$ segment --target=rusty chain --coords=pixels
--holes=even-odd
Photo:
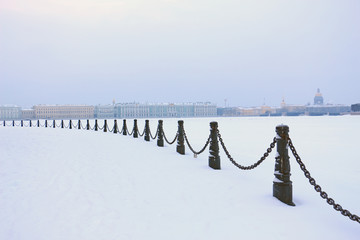
[[[276,142],[276,138],[275,136],[270,146],[264,154],[260,159],[260,160],[253,164],[254,165],[247,166],[243,166],[236,162],[232,157],[228,151],[226,147],[219,131],[220,130],[217,130],[217,134],[220,142],[227,156],[232,163],[237,167],[243,170],[251,170],[255,168],[259,165],[268,157],[272,150],[275,146]]]
[[[328,194],[324,191],[322,191],[322,187],[317,184],[316,185],[316,180],[312,177],[311,177],[310,173],[306,168],[305,164],[303,163],[294,146],[291,139],[289,137],[288,142],[289,146],[297,162],[300,166],[301,170],[303,171],[305,176],[309,181],[309,183],[313,186],[314,186],[315,191],[320,193],[320,196],[324,199],[326,199],[327,203],[335,209],[335,210],[340,212],[343,216],[347,216],[348,217],[353,221],[360,223],[360,217],[343,208],[340,204],[335,203],[333,199],[328,197]]]

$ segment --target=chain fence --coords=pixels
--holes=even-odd
[[[244,166],[236,162],[230,154],[226,147],[219,130],[217,130],[217,134],[221,145],[224,151],[231,162],[237,167],[242,170],[251,170],[255,168],[261,164],[269,155],[272,151],[272,150],[275,146],[276,142],[276,137],[274,137],[272,142],[271,142],[270,146],[266,151],[262,157],[261,156],[260,160],[253,164],[249,166]]]
[[[183,128],[183,132],[185,140],[186,143],[189,148],[194,155],[195,156],[199,155],[205,151],[208,146],[210,142],[211,136],[209,136],[203,148],[199,151],[195,151],[193,147],[191,145],[189,141],[186,133],[184,129]]]
[[[292,140],[288,136],[287,143],[298,164],[309,182],[324,200],[337,211],[351,220],[360,223],[360,217],[343,208],[340,204],[336,203],[334,199],[330,198],[326,192],[322,190],[321,186],[317,184],[315,179],[313,178],[298,154],[293,144]],[[219,129],[216,128],[213,133],[216,133],[216,137],[219,141],[226,155],[233,165],[242,170],[250,170],[254,169],[264,162],[275,147],[277,139],[275,136],[266,151],[260,159],[252,165],[244,166],[235,161],[229,152],[225,144]],[[63,121],[58,125],[55,120],[51,124],[47,124],[47,120],[44,125],[38,120],[34,125],[30,120],[27,124],[22,121],[18,123],[14,121],[9,123],[5,121],[0,125],[5,126],[13,126],[20,127],[18,126],[33,127],[57,127],[59,128],[63,126],[67,129],[73,127],[74,129],[78,128],[86,130],[88,126],[90,130],[95,130],[96,124],[92,127],[86,124],[85,128],[81,121],[76,124],[72,124],[71,119],[67,125]],[[179,128],[173,140],[169,142],[162,128],[160,130],[160,123],[157,128],[155,136],[151,133],[150,126],[148,130],[151,139],[155,140],[161,131],[166,142],[170,145],[174,144],[179,137],[179,131],[181,130],[187,145],[191,152],[196,156],[204,152],[209,145],[214,139],[212,141],[211,132],[203,148],[199,151],[195,151],[190,143],[184,128]],[[105,123],[103,127],[98,126],[98,130],[104,130],[105,127],[110,132],[115,132],[115,124],[111,130]],[[131,134],[128,129],[123,127],[121,131],[117,131],[118,134],[122,134],[125,130],[130,136],[134,134],[135,128],[133,128]],[[141,136],[144,136],[147,128],[145,127],[142,133],[136,128],[137,133]],[[218,144],[216,139],[216,147]]]
[[[291,150],[296,160],[299,165],[301,170],[303,171],[305,176],[309,181],[310,185],[314,186],[315,191],[319,193],[321,197],[321,198],[325,199],[327,203],[331,206],[337,211],[338,211],[344,216],[348,217],[353,221],[360,223],[360,217],[343,208],[340,204],[338,204],[331,198],[330,198],[326,192],[322,190],[321,186],[317,184],[315,179],[313,178],[298,154],[293,144],[291,139],[289,137],[288,141],[289,147]]]

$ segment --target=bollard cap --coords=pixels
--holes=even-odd
[[[183,120],[179,120],[178,123],[179,124],[181,125],[185,122]]]
[[[214,121],[212,122],[210,122],[210,127],[213,128],[217,128],[218,124],[218,122]]]
[[[288,137],[289,129],[290,128],[286,125],[281,124],[281,125],[276,126],[276,132],[278,135],[279,136],[282,138]]]

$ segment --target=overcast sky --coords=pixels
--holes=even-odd
[[[36,104],[110,104],[114,98],[117,102],[182,102],[211,101],[223,107],[225,98],[229,106],[258,106],[264,104],[278,107],[283,97],[288,104],[306,104],[312,101],[318,87],[321,91],[326,103],[352,104],[360,102],[360,0],[161,0],[0,0],[0,104],[15,104],[26,107]]]

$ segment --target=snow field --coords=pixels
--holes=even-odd
[[[213,170],[207,166],[208,150],[195,159],[186,146],[186,156],[175,153],[176,144],[162,148],[156,147],[156,141],[146,142],[140,137],[136,139],[118,134],[71,129],[0,127],[0,239],[176,239],[260,239],[264,238],[275,239],[357,239],[360,234],[360,226],[334,210],[316,193],[307,181],[292,155],[290,154],[295,207],[287,206],[272,197],[272,182],[274,178],[274,152],[257,169],[250,171],[242,171],[233,166],[221,150],[221,170]],[[360,132],[359,118],[355,116],[336,117],[300,117],[184,119],[184,126],[191,144],[197,150],[203,147],[208,136],[210,121],[218,121],[220,131],[227,147],[234,159],[244,165],[251,165],[260,158],[274,137],[276,125],[283,123],[290,126],[290,135],[297,150],[311,174],[328,194],[338,203],[355,214],[360,215],[359,197],[360,190],[358,186],[360,165],[357,156]],[[177,128],[177,119],[164,119],[164,131],[169,140],[174,138]],[[154,135],[158,122],[150,119],[151,129]],[[139,132],[143,130],[144,120],[138,119]],[[126,122],[130,132],[133,125],[131,119]],[[112,121],[107,121],[112,129]],[[120,130],[122,121],[118,120]],[[99,120],[100,127],[103,122]]]

